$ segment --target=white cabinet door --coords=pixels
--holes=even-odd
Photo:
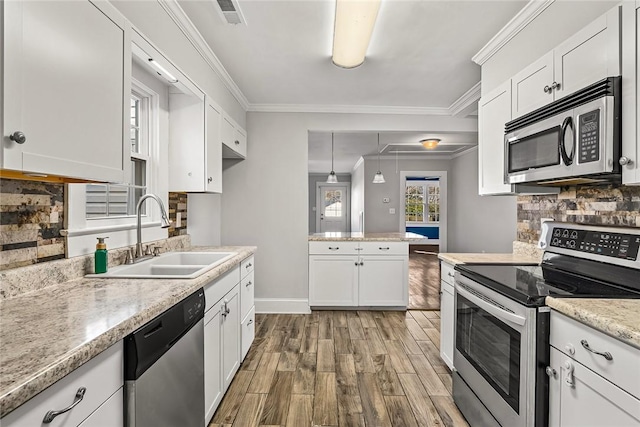
[[[121,388],[115,393],[94,412],[77,427],[124,427],[124,403],[123,388]]]
[[[640,11],[634,3],[624,1],[623,5],[622,26],[623,33],[622,52],[622,85],[623,89],[622,94],[622,155],[633,161],[622,168],[623,174],[622,179],[624,184],[640,184],[640,95],[639,91],[640,85],[639,49],[640,45]]]
[[[226,307],[226,315],[223,311],[222,324],[222,366],[223,390],[226,391],[238,369],[240,363],[241,339],[241,333],[240,329],[241,325],[239,293],[239,286],[236,286],[223,298],[222,305]]]
[[[504,124],[511,120],[511,81],[507,81],[480,99],[479,106],[479,142],[479,195],[510,194],[512,190],[511,184],[504,184]]]
[[[234,144],[236,148],[235,150],[241,157],[246,158],[247,154],[247,137],[246,132],[242,129],[237,127],[235,130],[235,135]]]
[[[130,28],[124,18],[107,2],[94,3],[84,1],[3,1],[4,24],[3,43],[3,109],[2,168],[20,171],[41,173],[101,181],[123,182],[129,178],[127,172],[130,168],[127,131],[130,90],[131,64]],[[13,142],[9,137],[16,132],[22,132],[27,140],[22,143]]]
[[[554,90],[554,100],[574,92],[606,77],[620,75],[620,9],[616,7],[585,27],[563,43],[554,50],[554,81],[560,85]]]
[[[554,69],[553,65],[554,57],[553,51],[551,51],[512,77],[512,114],[514,119],[520,116],[530,112],[547,104],[553,100],[553,90],[551,89],[554,79]],[[545,91],[545,87],[550,89]]]
[[[406,307],[408,303],[408,256],[384,256],[361,256],[359,266],[359,294],[358,305],[363,306],[399,306]]]
[[[206,192],[222,193],[222,146],[220,134],[221,120],[221,111],[219,107],[207,101],[206,120]]]
[[[223,116],[222,122],[221,135],[222,143],[229,148],[233,150],[235,145],[234,141],[235,127],[230,118],[226,116]]]
[[[608,426],[625,427],[640,426],[640,401],[551,346],[550,365],[556,372],[555,376],[550,377],[549,395],[549,427],[595,427]]]
[[[440,355],[449,368],[453,370],[453,357],[455,345],[455,324],[454,287],[443,280],[441,280],[441,304],[440,311],[441,327],[440,336],[441,340],[440,345]]]
[[[309,258],[309,302],[311,306],[358,306],[358,257],[345,255],[341,256],[321,255],[316,256],[312,255]]]
[[[246,158],[247,150],[247,133],[241,128],[228,116],[224,115],[222,119],[222,128],[221,132],[222,136],[223,152],[223,158],[238,159],[242,160]]]
[[[221,400],[223,395],[222,369],[221,358],[221,347],[222,343],[221,338],[221,313],[220,304],[215,304],[210,310],[205,313],[204,340],[204,364],[205,386],[205,422],[209,422]]]

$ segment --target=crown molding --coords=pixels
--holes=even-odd
[[[176,0],[157,0],[162,7],[208,64],[220,78],[225,86],[240,104],[245,111],[250,107],[249,101],[228,73],[222,64],[193,23],[188,17]]]
[[[476,145],[468,148],[452,155],[451,158],[453,159],[467,154],[475,150],[478,150],[478,146]]]
[[[471,88],[461,96],[457,100],[453,102],[449,108],[450,114],[455,117],[465,117],[477,110],[477,103],[481,96],[481,82],[478,82]]]
[[[355,172],[358,167],[362,164],[364,163],[364,157],[361,156],[358,160],[354,165],[352,169],[352,172]]]
[[[512,39],[523,29],[541,13],[552,4],[556,0],[530,0],[519,13],[507,23],[486,45],[482,47],[478,53],[472,57],[472,61],[479,65],[482,65]]]
[[[387,114],[422,115],[450,115],[448,108],[436,107],[387,106],[349,105],[328,105],[306,104],[250,104],[247,111],[254,112],[293,113],[334,113]]]

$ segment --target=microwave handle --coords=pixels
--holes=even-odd
[[[560,153],[565,165],[569,166],[573,163],[575,148],[575,132],[573,132],[571,151],[569,155],[566,150],[565,143],[565,139],[567,128],[571,127],[572,131],[574,130],[573,121],[572,117],[568,115],[564,120],[561,127],[560,140]]]
[[[509,312],[486,301],[477,297],[465,289],[461,286],[456,286],[455,291],[484,310],[500,319],[507,320],[519,326],[524,326],[526,322],[525,318]]]

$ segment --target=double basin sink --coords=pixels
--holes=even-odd
[[[112,268],[107,273],[97,274],[90,274],[89,277],[104,278],[131,278],[142,279],[146,278],[159,279],[192,279],[197,277],[228,260],[237,254],[236,252],[169,252],[135,264],[125,265]]]

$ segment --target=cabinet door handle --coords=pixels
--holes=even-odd
[[[328,247],[328,249],[333,251],[338,250],[339,250],[339,247]]]
[[[237,140],[234,141],[236,145],[239,145],[241,143]]]
[[[10,140],[15,142],[19,144],[24,144],[26,141],[26,136],[23,132],[19,131],[16,131],[10,135],[9,138]]]
[[[248,264],[244,267],[247,269],[248,269],[253,266],[252,265],[251,263]]]
[[[45,424],[51,423],[54,419],[56,417],[71,410],[76,406],[82,401],[86,391],[86,387],[80,387],[77,391],[74,400],[72,404],[66,408],[58,411],[53,410],[46,413],[44,417],[43,422]]]
[[[452,278],[454,278],[454,274],[450,272],[448,272],[447,275]]]
[[[566,372],[564,380],[565,384],[570,387],[574,387],[575,384],[574,379],[574,369],[573,365],[570,361],[566,361],[564,364],[564,368]]]
[[[252,281],[248,281],[250,282],[247,282],[245,286],[248,287],[252,285]]]
[[[213,179],[212,177],[208,177],[207,182],[210,183],[214,180]]]
[[[390,247],[379,247],[379,251],[380,250],[386,251],[390,249]]]
[[[250,319],[247,323],[247,326],[251,325],[251,323],[252,325],[254,321],[253,320],[252,318],[251,321]]]
[[[364,265],[364,262],[362,261],[360,261],[359,265],[362,266]]]
[[[581,344],[585,349],[594,354],[602,356],[607,360],[609,361],[613,360],[613,358],[610,352],[600,352],[595,350],[590,347],[587,341],[587,340],[582,339],[584,340],[581,340]]]

